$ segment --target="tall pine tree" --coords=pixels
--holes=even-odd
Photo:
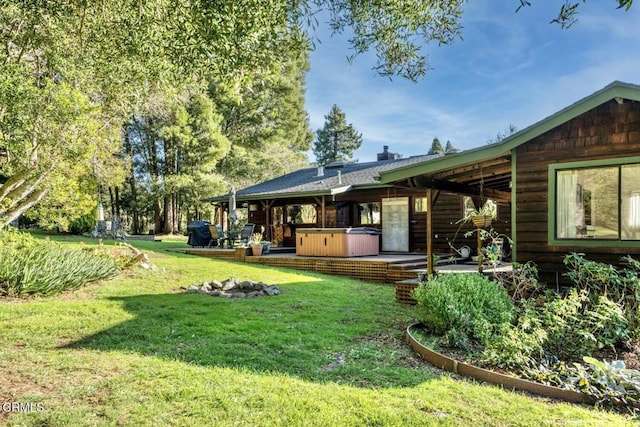
[[[217,171],[224,175],[228,186],[227,191],[234,187],[241,188],[279,176],[308,165],[306,153],[311,147],[313,133],[309,126],[308,114],[304,108],[305,84],[306,73],[309,68],[307,53],[299,55],[294,52],[283,52],[283,63],[272,65],[280,71],[274,74],[264,74],[257,70],[248,85],[237,88],[229,87],[226,83],[216,82],[211,84],[209,91],[223,116],[222,131],[232,144],[230,150],[217,166]]]
[[[437,137],[435,137],[432,142],[431,148],[428,152],[429,155],[440,154],[444,154],[445,152],[444,147],[443,149],[442,145]]]
[[[316,157],[316,161],[318,165],[325,165],[332,162],[339,161],[355,161],[353,158],[354,151],[360,147],[362,143],[362,134],[357,132],[352,124],[347,124],[345,113],[335,103],[326,117],[324,127],[316,131],[316,139],[313,146],[313,152]]]

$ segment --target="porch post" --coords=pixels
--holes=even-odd
[[[272,241],[273,239],[272,232],[272,228],[270,214],[270,209],[271,203],[267,201],[267,202],[262,204],[263,209],[265,209],[265,216],[266,228],[265,232],[267,235],[265,238],[268,236],[268,241]]]
[[[433,255],[432,257],[433,249],[432,244],[433,246],[432,238],[433,234],[432,213],[433,209],[432,189],[429,188],[426,190],[427,208],[426,222],[427,220],[426,229],[427,258],[427,274],[432,275],[434,271],[433,260]]]
[[[322,215],[321,222],[321,226],[322,228],[326,228],[326,210],[325,212],[326,207],[325,196],[323,195],[321,199],[321,217]]]

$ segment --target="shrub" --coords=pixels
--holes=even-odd
[[[117,270],[124,270],[139,264],[144,255],[131,246],[122,242],[118,242],[113,246],[105,246],[101,239],[97,246],[89,246],[81,248],[85,251],[99,258],[111,260],[114,264]]]
[[[485,360],[497,366],[522,368],[539,362],[544,359],[579,360],[584,356],[592,355],[596,350],[614,346],[628,339],[627,321],[621,308],[604,296],[600,297],[595,304],[587,304],[589,297],[585,290],[570,289],[565,297],[557,295],[537,308],[531,299],[525,306],[515,326],[505,325],[502,331],[489,342],[484,352]]]
[[[516,325],[504,324],[499,332],[489,342],[483,352],[483,360],[491,365],[506,368],[522,368],[531,364],[532,360],[541,360],[544,356],[543,346],[547,340],[547,332],[536,310],[533,300],[524,301],[524,306],[518,318]]]
[[[82,250],[63,247],[47,240],[36,240],[26,234],[12,231],[2,231],[0,235],[0,295],[20,296],[27,295],[50,295],[78,287],[88,282],[113,277],[116,273],[116,268],[112,259],[101,258]]]
[[[94,229],[96,223],[94,215],[85,215],[80,217],[73,220],[69,225],[69,231],[70,233],[79,235],[85,233],[89,232]]]
[[[416,313],[419,320],[434,333],[447,336],[449,344],[464,347],[474,340],[483,345],[487,343],[494,333],[499,330],[501,325],[512,321],[515,313],[515,308],[509,299],[505,291],[496,283],[479,274],[444,274],[431,279],[425,283],[419,285],[414,292],[414,297],[417,302]]]
[[[618,269],[614,266],[585,259],[584,254],[572,253],[564,257],[563,261],[568,269],[566,276],[574,283],[577,288],[587,291],[590,297],[589,304],[597,304],[599,296],[605,296],[611,301],[619,305],[626,315],[631,329],[636,331],[640,326],[640,321],[638,317],[640,294],[640,262],[628,256],[621,258],[626,268]]]
[[[573,288],[563,297],[559,296],[544,304],[540,309],[540,317],[548,336],[545,346],[546,351],[563,360],[576,360],[586,355],[591,355],[596,350],[612,346],[628,338],[627,331],[627,321],[621,308],[604,296],[600,296],[595,303],[589,303],[589,293],[585,290],[578,290]]]
[[[615,409],[619,411],[634,414],[640,413],[640,371],[626,368],[624,362],[619,360],[611,362],[600,361],[591,357],[584,357],[583,359],[586,365],[579,363],[568,364],[564,362],[542,363],[523,372],[523,376],[531,380],[546,384],[581,392],[590,397],[597,406]]]
[[[529,262],[522,264],[514,262],[512,266],[512,271],[506,272],[497,272],[494,274],[495,280],[503,286],[514,303],[518,304],[522,304],[529,299],[538,297],[540,295],[544,294],[545,286],[538,281],[538,271],[537,267],[533,262]]]

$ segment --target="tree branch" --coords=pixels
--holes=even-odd
[[[0,216],[0,229],[3,229],[27,210],[35,205],[41,201],[43,197],[48,193],[48,189],[40,189],[33,193],[30,196],[17,206],[12,209],[5,211],[4,215]]]

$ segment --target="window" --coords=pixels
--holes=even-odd
[[[427,211],[427,199],[426,197],[422,197],[420,198],[415,198],[414,201],[414,212],[419,213],[426,213]]]
[[[380,204],[377,202],[370,203],[362,203],[358,205],[359,215],[359,220],[361,225],[365,225],[380,224]]]
[[[634,240],[640,240],[640,164],[619,164],[565,169],[560,165],[551,169],[555,174],[555,239]]]
[[[621,166],[621,240],[640,240],[640,164],[626,165]]]
[[[317,221],[317,213],[315,205],[309,204],[302,204],[298,205],[288,205],[286,208],[286,222],[292,224],[315,224]]]

